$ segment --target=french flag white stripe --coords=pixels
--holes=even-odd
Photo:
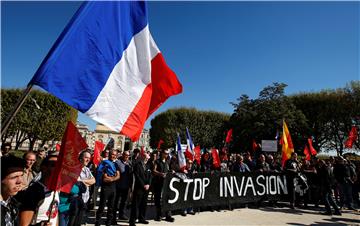
[[[86,113],[91,118],[105,125],[109,128],[115,131],[121,131],[123,126],[136,105],[140,99],[147,85],[151,83],[151,61],[160,51],[153,40],[147,25],[143,30],[134,36],[119,62],[115,66],[102,90],[94,103]]]

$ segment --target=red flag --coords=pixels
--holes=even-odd
[[[193,161],[194,160],[194,156],[192,154],[189,150],[188,147],[185,151],[185,157],[190,160]]]
[[[76,182],[81,172],[82,168],[82,164],[78,159],[80,151],[88,147],[88,146],[84,140],[74,124],[70,121],[69,121],[61,142],[62,143],[60,151],[53,174],[47,185],[48,189],[54,191],[61,191],[69,194],[71,189]]]
[[[232,137],[233,129],[230,129],[227,133],[227,134],[226,138],[225,143],[230,143],[232,139]]]
[[[161,147],[161,144],[165,143],[164,142],[161,138],[158,143],[157,147],[158,151]]]
[[[93,162],[97,167],[100,164],[101,160],[101,153],[104,149],[105,148],[105,144],[100,141],[95,141],[94,151]]]
[[[305,158],[306,160],[310,160],[311,158],[310,152],[308,147],[306,144],[304,150]]]
[[[221,163],[220,161],[219,154],[217,149],[213,148],[211,152],[213,160],[213,164],[214,168],[219,168]]]
[[[56,151],[58,151],[59,152],[61,148],[61,146],[58,142],[55,146]]]
[[[312,138],[308,138],[308,141],[310,152],[312,156],[316,156],[317,154],[317,152],[314,148],[312,144]]]
[[[345,148],[352,148],[353,144],[357,139],[358,134],[357,129],[357,127],[356,126],[352,126],[352,128],[350,132],[349,133],[348,139],[345,142]]]
[[[252,148],[252,149],[255,153],[256,149],[257,151],[258,145],[255,140],[256,139],[253,139]]]
[[[195,155],[194,158],[200,166],[201,158],[201,153],[200,146],[199,145],[195,147],[194,150]]]

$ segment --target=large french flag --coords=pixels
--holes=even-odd
[[[142,131],[146,119],[156,110],[171,96],[182,92],[182,86],[175,74],[167,65],[161,53],[150,34],[147,16],[146,2],[133,1],[90,1],[83,4],[66,27],[40,66],[30,83],[40,86],[63,101],[113,130],[128,136],[134,141],[138,139]]]

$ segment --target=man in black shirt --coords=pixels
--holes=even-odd
[[[284,170],[286,174],[286,177],[289,194],[290,208],[294,209],[295,197],[295,191],[294,180],[297,175],[298,175],[299,169],[299,164],[297,159],[297,155],[294,151],[291,155],[291,158],[286,161],[285,163]]]
[[[154,198],[156,209],[156,215],[155,220],[157,221],[161,221],[161,194],[164,181],[166,174],[170,172],[169,164],[167,159],[169,154],[169,150],[163,150],[159,159],[155,161],[153,172],[154,178]],[[169,210],[166,214],[166,216],[165,220],[170,222],[174,222],[174,219],[175,218],[171,217],[171,213]]]
[[[139,159],[135,163],[133,170],[135,181],[132,199],[130,219],[129,222],[129,226],[135,226],[136,217],[139,219],[139,223],[146,224],[150,223],[145,219],[146,213],[147,199],[151,182],[152,177],[152,173],[147,162],[150,157],[146,152],[144,155],[140,155]]]

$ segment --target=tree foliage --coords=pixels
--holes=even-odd
[[[179,108],[175,109],[170,109],[156,116],[151,122],[150,137],[150,144],[152,148],[156,148],[160,138],[165,142],[162,145],[163,148],[175,147],[176,134],[179,133],[183,143],[186,143],[186,127],[188,128],[195,145],[198,145],[209,148],[214,146],[217,147],[221,147],[225,137],[224,133],[225,125],[228,121],[230,116],[228,114],[210,111],[199,111],[193,108]]]
[[[2,141],[4,142],[6,138],[13,137],[16,141],[16,148],[18,148],[24,140],[29,139],[30,143],[30,150],[32,149],[34,144],[37,140],[41,140],[43,145],[46,141],[55,140],[61,140],[64,131],[67,123],[70,120],[76,123],[77,115],[77,111],[64,103],[55,97],[49,94],[36,90],[32,90],[23,105],[10,125],[8,131],[2,135]],[[18,99],[22,94],[22,90],[18,89],[1,89],[1,121],[3,122],[16,103]]]
[[[231,117],[229,125],[233,130],[233,145],[230,151],[239,152],[248,151],[252,149],[252,143],[254,139],[258,143],[262,140],[273,140],[278,132],[282,132],[282,122],[285,118],[293,138],[293,142],[296,144],[303,142],[304,138],[302,135],[308,130],[307,125],[307,121],[302,112],[297,109],[290,99],[286,96],[284,92],[287,85],[283,83],[273,83],[273,85],[267,86],[259,93],[259,97],[255,99],[250,99],[247,95],[243,95],[239,98],[237,103],[231,103],[234,107],[234,112]]]
[[[315,93],[301,93],[290,97],[298,109],[302,111],[307,118],[310,131],[309,135],[313,136],[314,145],[317,150],[336,150],[339,154],[343,153],[345,141],[347,138],[352,125],[360,126],[360,82],[352,82],[344,88],[333,90],[326,90]],[[359,143],[358,140],[355,144],[355,148],[359,149]]]

